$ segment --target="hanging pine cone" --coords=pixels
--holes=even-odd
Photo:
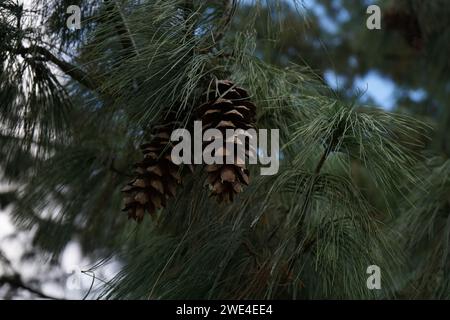
[[[121,191],[125,194],[123,211],[128,212],[128,217],[140,222],[143,218],[146,211],[152,216],[159,209],[166,206],[166,200],[170,197],[175,196],[177,185],[181,183],[179,166],[174,164],[171,159],[171,154],[172,146],[170,143],[170,136],[173,129],[175,129],[175,123],[171,122],[154,128],[155,133],[150,143],[145,143],[140,147],[144,155],[144,160],[135,165],[135,178],[126,185]]]
[[[254,128],[256,109],[255,105],[250,101],[248,93],[243,89],[234,85],[230,80],[221,80],[216,82],[216,89],[205,94],[206,102],[201,105],[198,109],[198,116],[202,121],[204,131],[211,128],[219,129],[225,138],[226,129],[241,129],[246,130]],[[208,181],[212,191],[212,195],[217,197],[218,202],[231,202],[236,194],[240,193],[243,189],[243,185],[249,185],[249,172],[245,164],[245,159],[237,159],[237,145],[243,143],[238,137],[234,137],[233,142],[235,159],[234,164],[226,164],[225,158],[229,153],[225,141],[217,156],[223,157],[223,164],[214,164],[205,166],[208,174]],[[250,152],[255,152],[255,150],[249,150],[247,138],[245,147],[247,159]]]

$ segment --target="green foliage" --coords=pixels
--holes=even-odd
[[[407,206],[403,214],[399,217],[397,222],[403,236],[403,246],[406,252],[411,254],[410,260],[414,267],[415,272],[411,276],[412,282],[410,290],[414,293],[414,297],[420,298],[449,299],[450,285],[449,269],[450,255],[449,249],[450,243],[450,218],[449,214],[450,176],[450,160],[432,159],[430,163],[430,169],[422,171],[425,190],[417,187],[412,193],[410,200],[413,206]]]
[[[57,258],[71,240],[80,241],[85,254],[101,260],[88,271],[95,271],[115,255],[123,264],[123,268],[115,278],[105,284],[103,298],[125,299],[210,298],[254,299],[259,298],[337,298],[448,297],[448,276],[442,268],[448,260],[448,218],[440,214],[447,190],[448,166],[437,167],[427,183],[436,190],[431,201],[422,197],[423,147],[425,125],[412,117],[363,106],[328,88],[312,69],[304,65],[284,62],[293,55],[276,55],[288,49],[283,33],[292,23],[296,26],[304,25],[303,17],[282,1],[256,1],[252,6],[235,7],[235,2],[160,0],[154,1],[78,1],[84,16],[82,31],[68,32],[63,17],[68,1],[37,1],[39,16],[47,27],[49,46],[32,23],[26,28],[17,26],[17,12],[26,12],[12,1],[0,2],[0,16],[2,47],[0,78],[0,165],[6,178],[20,186],[0,203],[13,203],[13,218],[18,227],[34,231],[34,245]],[[280,129],[280,171],[273,177],[258,176],[259,166],[251,167],[252,182],[236,201],[228,205],[219,205],[209,198],[202,166],[185,179],[174,200],[152,220],[148,217],[137,227],[120,212],[121,198],[120,189],[129,178],[133,163],[140,158],[137,146],[148,137],[149,131],[172,110],[187,128],[201,96],[213,80],[229,78],[248,90],[257,107],[257,127]],[[380,266],[383,273],[383,289],[377,293],[366,288],[366,267],[374,264]],[[424,283],[435,270],[439,266],[445,280],[434,277],[439,288],[429,293],[421,283],[410,291],[411,282],[418,278]],[[421,246],[424,258],[411,259],[410,252]],[[440,236],[428,239],[422,225],[427,225]],[[401,206],[399,223],[392,223],[391,218]],[[405,244],[397,241],[398,232],[405,236]],[[266,34],[259,31],[267,20]],[[67,77],[56,76],[55,67]]]
[[[47,64],[33,56],[33,50],[32,46],[25,51],[21,44],[31,38],[33,30],[20,28],[24,13],[22,6],[13,1],[1,1],[0,6],[0,25],[1,31],[0,38],[2,55],[0,61],[2,68],[0,72],[0,99],[2,103],[0,111],[1,131],[6,135],[20,137],[25,147],[29,148],[33,142],[39,151],[43,148],[47,148],[57,138],[64,138],[70,104],[65,90]]]

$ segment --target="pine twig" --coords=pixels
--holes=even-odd
[[[0,253],[0,262],[10,270],[11,275],[4,275],[0,276],[0,287],[3,285],[8,285],[15,289],[22,289],[30,292],[36,295],[41,298],[45,299],[56,300],[63,300],[65,299],[55,297],[48,295],[37,289],[31,287],[23,282],[21,275],[14,269],[11,262],[1,250]]]
[[[115,163],[114,159],[112,159],[109,166],[109,170],[120,176],[124,176],[130,178],[134,177],[132,175],[116,168],[114,161]]]
[[[226,0],[224,15],[222,18],[220,25],[217,32],[213,35],[213,39],[215,43],[219,42],[224,36],[226,30],[231,22],[231,20],[234,14],[236,6],[236,0]]]
[[[63,72],[90,90],[95,91],[100,87],[100,83],[93,79],[85,72],[81,69],[65,61],[60,59],[54,55],[47,49],[40,46],[35,45],[27,48],[21,46],[17,51],[17,53],[23,55],[21,56],[31,55],[35,58],[42,58],[57,65]]]
[[[217,43],[220,42],[225,35],[226,31],[230,24],[235,11],[236,5],[236,0],[225,0],[225,6],[224,13],[217,27],[215,32],[213,32],[212,36],[213,40],[213,44],[204,48],[201,48],[197,51],[201,53],[205,53],[209,52],[212,48],[214,48]]]
[[[46,294],[41,291],[31,287],[24,283],[22,279],[18,273],[16,273],[11,276],[4,276],[0,277],[0,285],[6,284],[16,289],[23,289],[28,291],[36,295],[41,298],[45,299],[56,300],[65,300],[61,298],[57,298]]]
[[[117,0],[108,0],[104,1],[106,5],[111,4],[111,6],[107,8],[107,13],[111,13],[115,10],[117,11],[120,22],[114,26],[120,39],[122,47],[126,52],[126,54],[129,54],[133,56],[138,55],[138,51],[136,43],[133,37],[127,22],[124,16],[120,5]]]
[[[309,187],[302,206],[300,215],[300,220],[298,224],[298,228],[295,239],[295,250],[294,255],[288,265],[288,271],[291,272],[298,257],[301,252],[305,252],[311,248],[315,241],[313,240],[308,241],[301,251],[299,251],[300,239],[300,229],[304,222],[307,211],[311,202],[310,199],[317,179],[324,165],[326,160],[331,152],[338,142],[340,135],[338,134],[333,134],[331,141],[325,149],[315,169],[310,181]]]

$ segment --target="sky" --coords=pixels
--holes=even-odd
[[[390,79],[376,72],[372,71],[362,77],[358,77],[354,84],[354,89],[365,93],[360,99],[363,103],[370,99],[375,102],[376,106],[380,107],[386,110],[392,110],[395,106],[396,102],[395,93],[397,88],[394,82]],[[315,13],[320,19],[321,28],[331,33],[335,32],[337,29],[337,23],[326,15],[325,9],[314,0],[302,0],[302,3],[305,8]],[[334,89],[338,89],[342,84],[342,80],[331,70],[327,70],[324,77],[328,85]],[[338,15],[339,21],[344,22],[350,18],[350,13],[343,8]]]
[[[370,100],[374,101],[376,106],[387,110],[391,110],[395,107],[397,99],[395,94],[398,89],[392,80],[376,72],[370,72],[363,77],[357,78],[354,84],[354,90],[360,92],[365,92],[360,99],[360,102],[364,103]],[[332,33],[337,31],[338,23],[326,15],[326,10],[314,0],[287,0],[291,5],[301,12],[310,11],[320,17],[320,23],[322,28],[328,32]],[[324,79],[329,86],[334,89],[338,89],[342,84],[342,80],[331,69],[325,72]],[[338,15],[339,22],[348,20],[350,17],[350,13],[343,8]],[[423,92],[418,91],[410,93],[410,97],[414,100],[418,100],[423,98]],[[254,4],[256,0],[240,0],[241,3],[248,4]],[[368,0],[367,3],[368,6],[374,2]],[[339,3],[343,0],[332,0]],[[267,1],[274,1],[272,0],[264,0]]]

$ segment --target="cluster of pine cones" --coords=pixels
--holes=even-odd
[[[171,132],[177,128],[177,121],[170,120],[155,128],[151,141],[140,146],[145,159],[135,165],[134,178],[121,190],[124,194],[124,211],[128,212],[128,217],[141,222],[147,212],[153,216],[158,209],[165,207],[168,199],[175,196],[176,190],[181,181],[180,166],[173,163],[171,156],[172,147],[170,139]],[[229,80],[221,80],[215,82],[215,87],[204,94],[204,103],[199,106],[196,111],[196,119],[202,121],[203,130],[214,128],[220,130],[225,137],[226,129],[241,129],[246,130],[254,128],[256,117],[256,107],[250,100],[247,91],[237,86]],[[249,172],[245,164],[245,159],[235,159],[234,164],[226,164],[225,158],[229,153],[230,144],[225,142],[219,154],[214,156],[223,157],[223,164],[213,164],[205,166],[212,195],[220,202],[232,202],[236,194],[243,190],[243,186],[249,184]],[[233,154],[237,154],[236,149],[238,144],[244,143],[237,137],[233,137],[232,145],[235,149]],[[246,143],[246,158],[252,152]]]

